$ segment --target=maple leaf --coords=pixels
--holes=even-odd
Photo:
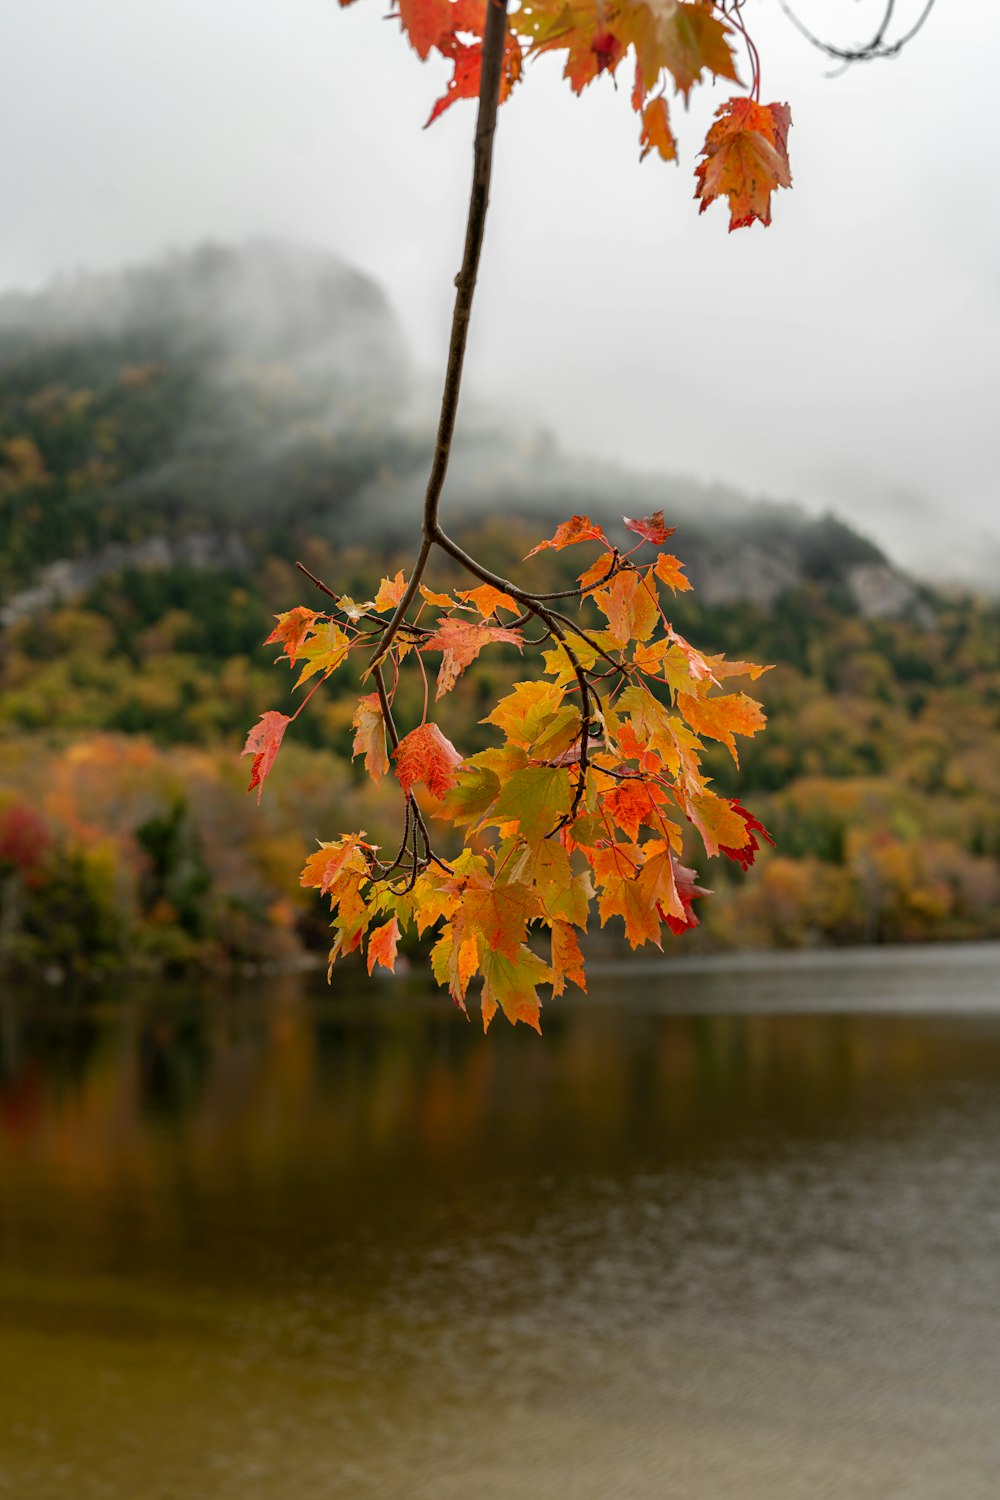
[[[520,611],[520,607],[510,595],[485,583],[474,589],[459,592],[458,597],[474,605],[480,614],[485,619],[494,614],[500,608],[517,615]]]
[[[725,855],[734,862],[739,864],[744,871],[751,867],[760,848],[760,844],[755,835],[759,832],[768,843],[774,846],[775,841],[763,824],[737,800],[731,798],[730,807],[745,823],[748,837],[745,845],[735,849],[719,844],[719,852]]]
[[[363,842],[363,834],[349,834],[335,841],[322,843],[319,849],[308,857],[300,876],[300,885],[305,888],[318,888],[324,894],[332,892],[345,874],[367,876],[369,868],[364,851],[370,850],[371,846]]]
[[[704,71],[738,82],[726,26],[713,12],[713,7],[696,0],[646,0],[643,6],[635,6],[635,30],[631,37],[642,65],[646,88],[651,88],[663,67],[672,74],[677,91],[687,100],[691,87],[700,80]],[[653,22],[651,27],[642,15],[644,9]]]
[[[370,976],[376,963],[390,970],[394,970],[397,956],[397,950],[400,931],[397,919],[395,915],[390,921],[372,930],[369,939],[367,953],[367,969]]]
[[[683,566],[677,558],[669,554],[660,553],[653,565],[653,570],[657,577],[674,591],[683,591],[690,590],[691,584],[681,571]]]
[[[648,517],[637,519],[622,517],[626,529],[640,536],[646,541],[658,546],[674,534],[677,528],[665,526],[663,510],[658,510]]]
[[[602,927],[611,915],[620,915],[624,918],[626,938],[633,949],[649,941],[660,947],[661,922],[655,904],[651,904],[647,894],[636,879],[633,869],[629,868],[625,874],[609,873],[603,877],[599,893],[598,908]]]
[[[602,542],[606,547],[611,547],[601,528],[593,523],[585,516],[575,515],[568,521],[561,523],[557,528],[552,538],[540,542],[525,555],[525,560],[546,549],[561,550],[570,545],[584,541],[595,540]]]
[[[635,777],[616,784],[612,790],[602,796],[601,802],[605,810],[629,838],[635,840],[638,836],[639,827],[643,823],[656,824],[656,810],[650,783]]]
[[[720,741],[728,748],[734,760],[738,765],[738,755],[734,735],[752,736],[765,726],[766,716],[758,703],[743,693],[701,698],[678,692],[677,705],[685,720],[697,734]]]
[[[652,750],[657,752],[672,774],[677,774],[680,768],[680,759],[676,737],[676,726],[674,718],[644,685],[633,683],[621,693],[618,702],[618,709],[630,716],[632,729],[637,741],[647,751]]]
[[[552,924],[551,935],[551,953],[552,987],[553,997],[564,993],[567,979],[585,992],[587,988],[583,955],[575,932],[569,922],[557,921]]]
[[[458,677],[470,663],[476,659],[483,648],[493,642],[509,642],[521,648],[523,640],[520,631],[508,627],[492,626],[449,616],[440,622],[438,629],[420,646],[422,651],[438,650],[444,653],[437,680],[436,699],[440,698],[454,687]]]
[[[616,738],[616,750],[623,760],[637,760],[640,772],[656,775],[662,763],[659,752],[638,736],[632,722],[626,721],[621,725]]]
[[[640,139],[641,149],[640,160],[644,159],[654,148],[664,161],[677,160],[677,144],[670,127],[667,102],[661,95],[646,104],[642,111],[642,129]],[[626,525],[633,530],[637,529],[634,523],[630,523],[626,519]]]
[[[347,595],[337,597],[336,604],[337,608],[353,622],[359,621],[369,609],[373,608],[373,601],[367,601],[363,603],[359,603]]]
[[[440,607],[455,608],[455,600],[448,594],[433,591],[421,584],[419,590],[422,596],[427,603]]]
[[[768,226],[771,221],[771,193],[778,188],[791,186],[786,137],[792,120],[786,104],[761,105],[749,98],[727,100],[716,112],[716,120],[709,130],[702,153],[705,159],[696,168],[697,185],[695,195],[702,213],[716,197],[727,196],[730,210],[730,231],[750,225],[755,219]]]
[[[675,887],[683,909],[683,916],[679,917],[667,912],[666,920],[672,932],[676,935],[699,925],[699,920],[693,911],[692,900],[710,895],[711,891],[698,885],[696,873],[691,869],[675,861],[674,866],[674,875]]]
[[[405,593],[406,585],[403,571],[399,570],[393,579],[386,578],[382,579],[374,601],[374,609],[381,614],[395,609]]]
[[[672,851],[668,843],[662,840],[652,840],[643,846],[644,862],[638,878],[639,891],[651,907],[664,919],[672,916],[676,919],[684,919],[684,907],[675,884],[675,863]]]
[[[599,608],[607,614],[611,636],[622,647],[631,641],[645,641],[651,636],[659,619],[659,608],[654,587],[638,572],[630,570],[617,574],[607,589],[598,589],[592,596]]]
[[[445,92],[436,102],[425,125],[426,129],[459,99],[478,98],[482,63],[482,44],[478,41],[470,44],[460,41],[453,31],[450,36],[442,37],[436,42],[437,50],[453,64],[453,73]],[[519,42],[512,32],[508,30],[505,45],[499,102],[504,102],[522,74],[522,55]],[[479,21],[473,24],[463,24],[454,28],[480,33],[481,25]]]
[[[548,898],[560,894],[573,879],[568,852],[561,844],[552,840],[515,840],[512,846],[505,844],[497,854],[498,869],[509,854],[509,878],[512,883],[523,883],[535,890],[547,911]]]
[[[452,0],[399,0],[400,20],[414,49],[422,60],[426,59],[432,47],[436,45],[441,37],[450,31],[452,23]]]
[[[701,835],[707,854],[712,858],[725,847],[731,850],[741,849],[749,842],[749,834],[745,822],[733,809],[729,801],[706,789],[679,799],[682,809]]]
[[[524,836],[530,839],[539,838],[551,831],[561,816],[569,810],[571,800],[570,779],[568,770],[539,766],[529,766],[512,774],[501,787],[500,795],[491,810],[490,821],[498,823],[516,822]]]
[[[611,551],[601,555],[591,566],[577,577],[582,590],[586,591],[596,584],[605,582],[608,576],[613,570],[615,563],[615,556]]]
[[[499,951],[491,950],[482,945],[480,955],[480,967],[484,976],[481,1003],[484,1032],[488,1027],[499,1006],[512,1024],[520,1020],[540,1033],[540,1003],[537,993],[537,985],[551,982],[552,973],[548,966],[526,946],[520,947],[514,959]]]
[[[312,629],[320,613],[300,605],[292,610],[275,616],[277,623],[276,627],[264,641],[265,645],[282,642],[284,653],[290,660],[294,660],[297,648],[307,633]]]
[[[747,676],[754,680],[774,668],[769,665],[759,665],[743,661],[729,660],[721,656],[707,656],[703,658],[706,665],[715,679],[721,681],[730,677]]]
[[[402,738],[392,753],[396,761],[396,775],[405,794],[409,795],[413,786],[422,781],[435,797],[441,798],[456,784],[455,768],[462,763],[462,756],[434,722],[428,722],[417,727]]]
[[[352,748],[352,760],[362,753],[365,757],[365,767],[373,781],[377,783],[389,768],[385,739],[385,723],[378,694],[369,694],[360,699],[352,719],[352,725],[356,731]]]
[[[472,823],[479,819],[493,804],[499,794],[501,783],[496,773],[487,767],[466,762],[458,770],[456,783],[447,794],[440,810],[440,816],[457,823]]]
[[[445,926],[431,951],[431,961],[432,971],[437,982],[448,990],[455,1003],[462,1011],[466,1011],[465,999],[470,980],[478,968],[478,945],[474,934],[457,937],[453,924],[449,922]]]
[[[526,746],[532,744],[544,724],[548,722],[564,699],[564,690],[557,685],[540,681],[517,682],[512,691],[499,701],[491,713],[481,722],[493,724],[503,730],[511,741]]]
[[[578,708],[574,705],[565,705],[540,727],[538,735],[530,747],[532,759],[554,766],[562,766],[577,763],[581,760],[581,720]],[[590,738],[588,744],[601,743]]]
[[[263,784],[273,765],[288,725],[291,721],[289,717],[277,711],[266,711],[249,733],[241,755],[252,755],[251,777],[247,790],[258,789],[258,805],[261,799]]]
[[[350,649],[350,639],[336,623],[328,620],[318,631],[301,642],[296,649],[295,662],[305,662],[295,685],[298,689],[311,677],[319,673],[328,676],[343,664]]]
[[[572,640],[572,651],[580,665],[587,671],[601,659],[601,651],[610,652],[620,650],[620,644],[609,631],[592,631],[585,637],[573,635]],[[560,642],[554,649],[543,653],[546,672],[554,677],[558,686],[565,686],[576,681],[575,667],[564,646]]]
[[[509,883],[481,887],[467,886],[462,894],[461,901],[464,921],[481,936],[488,949],[498,951],[514,959],[525,937],[527,922],[540,913],[539,900],[529,886],[519,883]]]

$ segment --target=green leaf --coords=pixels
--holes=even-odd
[[[551,831],[561,816],[569,810],[572,795],[568,770],[560,768],[529,766],[516,772],[507,779],[491,811],[490,822],[517,821],[524,836],[529,839],[540,839]]]

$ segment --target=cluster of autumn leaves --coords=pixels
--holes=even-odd
[[[739,82],[733,43],[745,44],[753,77],[748,94],[722,103],[706,139],[696,171],[696,196],[702,212],[719,197],[729,203],[731,229],[771,221],[771,193],[791,185],[787,141],[791,118],[787,104],[760,104],[758,54],[743,25],[740,0],[539,0],[522,0],[508,11],[500,99],[504,100],[522,77],[526,61],[549,52],[564,54],[563,75],[577,94],[603,73],[613,77],[628,59],[633,66],[630,102],[641,121],[640,140],[642,157],[654,151],[665,161],[677,160],[677,144],[671,127],[667,93],[669,85],[687,102],[692,88],[708,77]],[[452,76],[430,114],[429,125],[456,101],[478,95],[487,0],[397,0],[400,24],[421,60],[436,51],[452,65]]]
[[[533,551],[597,541],[602,552],[579,576],[579,617],[542,636],[541,677],[517,683],[483,721],[497,730],[498,744],[465,758],[428,716],[400,737],[391,708],[402,663],[429,655],[441,655],[435,695],[440,698],[487,645],[527,645],[521,628],[533,612],[491,584],[445,594],[420,586],[420,604],[394,637],[375,674],[380,690],[362,696],[354,713],[354,751],[376,782],[393,768],[403,796],[405,829],[394,860],[354,832],[323,844],[306,862],[301,884],[319,889],[330,901],[335,936],[330,958],[363,949],[369,966],[393,967],[403,931],[436,932],[431,958],[435,976],[463,1009],[472,977],[482,977],[481,1007],[485,1026],[500,1007],[509,1019],[539,1026],[539,985],[561,995],[568,982],[586,988],[580,940],[595,899],[601,924],[617,915],[633,948],[697,924],[691,902],[704,894],[683,858],[685,826],[694,828],[708,856],[722,854],[747,868],[767,832],[739,802],[715,794],[701,766],[702,739],[718,740],[737,758],[735,735],[753,735],[765,724],[761,707],[743,692],[725,691],[727,679],[758,676],[766,668],[700,653],[669,625],[661,591],[689,588],[678,559],[662,550],[644,564],[635,555],[648,542],[657,547],[671,534],[660,514],[625,524],[640,540],[623,554],[585,517],[575,517]],[[303,685],[316,677],[308,696],[359,648],[377,659],[385,624],[406,590],[401,572],[364,603],[340,596],[327,614],[300,606],[278,617],[271,637]],[[246,745],[258,798],[291,717],[271,710],[251,731]],[[450,822],[462,836],[461,853],[448,859],[435,852],[426,820]],[[528,944],[532,929],[549,933],[544,958]]]

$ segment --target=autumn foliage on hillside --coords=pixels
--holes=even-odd
[[[353,750],[374,782],[394,773],[404,804],[399,850],[387,853],[356,831],[323,843],[307,861],[301,879],[330,899],[335,935],[329,961],[361,949],[369,967],[394,967],[401,934],[437,928],[431,959],[435,976],[464,1010],[471,979],[480,974],[484,1025],[501,1008],[509,1019],[539,1026],[539,985],[561,994],[569,983],[587,987],[579,938],[595,901],[601,924],[620,917],[632,948],[697,925],[693,902],[707,893],[682,858],[685,825],[693,826],[708,857],[723,855],[747,869],[768,833],[738,801],[715,793],[702,766],[703,739],[719,742],[738,760],[736,736],[751,736],[764,726],[764,714],[755,699],[728,688],[729,679],[757,678],[765,668],[699,652],[668,622],[664,594],[689,588],[678,558],[659,549],[671,533],[659,514],[624,524],[640,540],[624,553],[585,517],[575,516],[529,554],[595,542],[601,550],[566,594],[581,606],[576,619],[554,606],[564,601],[490,584],[444,593],[419,585],[419,604],[387,643],[384,616],[398,609],[408,590],[403,574],[383,579],[374,598],[362,602],[340,595],[326,613],[300,606],[280,615],[269,639],[309,691],[294,716],[268,710],[250,733],[244,752],[252,758],[250,788],[260,794],[292,719],[354,651],[377,648],[373,672],[378,690],[360,697],[353,719]],[[486,717],[499,743],[466,757],[428,716],[431,684],[424,658],[438,659],[434,701],[450,692],[465,669],[488,647],[522,648],[542,645],[543,675],[516,683]],[[414,669],[424,678],[423,720],[401,736],[392,706],[402,671]],[[453,825],[462,835],[461,852],[444,857],[431,838],[429,818]],[[533,929],[547,934],[544,958],[528,944]],[[531,619],[545,627],[540,637],[524,635]],[[638,557],[650,543],[657,550],[650,561]]]
[[[787,141],[791,118],[787,104],[760,104],[760,58],[741,16],[743,0],[608,0],[523,0],[507,17],[499,95],[502,103],[521,82],[531,61],[552,52],[563,62],[563,76],[577,95],[602,75],[626,81],[623,90],[639,119],[641,156],[655,153],[666,162],[678,159],[670,115],[670,90],[687,104],[692,88],[706,80],[722,79],[739,85],[738,56],[743,52],[750,79],[748,92],[723,102],[705,141],[696,173],[696,193],[702,212],[717,198],[728,203],[731,229],[771,221],[771,192],[791,185]],[[398,16],[401,27],[421,60],[437,52],[452,68],[444,94],[434,104],[427,123],[431,124],[456,102],[479,95],[486,7],[482,0],[398,0]]]

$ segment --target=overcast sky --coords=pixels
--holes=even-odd
[[[537,426],[554,428],[568,446],[648,468],[726,480],[751,492],[832,507],[877,531],[884,511],[926,536],[940,556],[962,543],[975,559],[977,529],[1000,539],[995,433],[1000,403],[1000,186],[993,91],[1000,54],[1000,9],[977,0],[940,0],[922,33],[896,62],[860,66],[836,80],[770,0],[750,0],[746,12],[764,55],[762,99],[791,102],[793,190],[775,196],[773,226],[728,233],[720,205],[699,217],[691,197],[696,152],[721,91],[697,90],[689,117],[675,107],[682,163],[638,162],[635,116],[606,78],[576,100],[549,59],[536,64],[501,115],[493,206],[471,352],[471,381]],[[445,75],[444,65],[420,65],[377,0],[342,10],[330,0],[7,0],[0,7],[0,204],[0,287],[37,286],[56,273],[133,262],[197,240],[273,233],[339,252],[383,282],[423,365],[441,366],[461,244],[474,106],[458,105],[428,132],[420,129]],[[802,0],[800,13],[849,42],[858,40],[881,3]],[[919,0],[899,0],[901,15],[916,15]]]

